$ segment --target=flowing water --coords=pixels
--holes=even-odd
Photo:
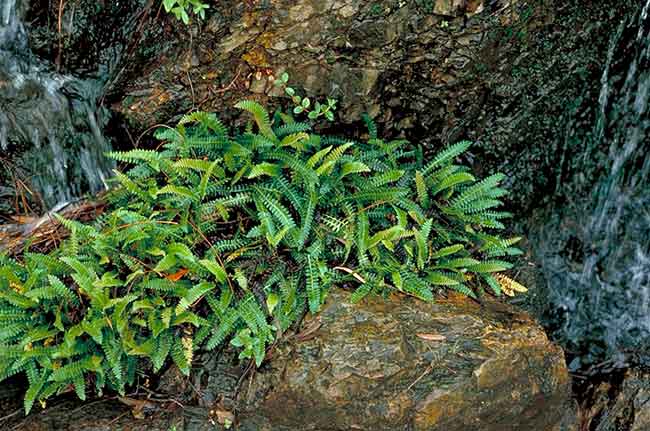
[[[109,72],[105,69],[96,77],[81,78],[57,73],[49,63],[37,57],[31,52],[23,19],[28,3],[22,0],[0,0],[0,148],[5,152],[15,152],[22,148],[27,148],[24,159],[31,176],[29,182],[48,207],[87,192],[97,192],[106,187],[106,181],[111,165],[103,155],[111,146],[101,131],[108,121],[108,111],[98,105]]]
[[[636,16],[624,20],[612,35],[608,57],[601,80],[598,116],[592,135],[592,141],[585,153],[571,155],[586,165],[595,163],[602,153],[601,171],[594,182],[588,185],[589,192],[581,202],[573,202],[552,210],[555,214],[536,239],[536,252],[547,280],[553,319],[559,322],[556,333],[575,356],[570,368],[597,371],[626,366],[631,362],[650,363],[650,112],[650,0],[644,0]],[[586,181],[578,171],[576,181]]]

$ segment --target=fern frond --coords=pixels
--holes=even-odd
[[[160,152],[154,150],[138,149],[134,149],[129,151],[123,152],[109,152],[105,155],[108,157],[118,161],[135,164],[141,161],[150,162],[157,162],[161,160]]]
[[[464,172],[460,172],[448,176],[441,181],[433,187],[432,194],[434,195],[451,188],[455,187],[455,186],[469,182],[475,182],[475,177],[468,173]]]
[[[316,170],[316,175],[330,174],[336,164],[347,150],[355,144],[352,142],[348,142],[335,148],[331,151],[325,156],[322,163]]]
[[[528,289],[523,285],[519,283],[513,279],[505,275],[501,274],[494,274],[494,276],[497,280],[500,286],[503,293],[509,296],[514,296],[518,293],[525,293]]]
[[[186,376],[190,375],[191,358],[188,358],[186,347],[183,343],[183,338],[174,338],[170,354],[174,363],[178,368],[181,373]]]
[[[366,113],[362,114],[362,118],[366,125],[370,139],[377,139],[377,128],[376,124],[372,118]]]
[[[150,198],[149,194],[140,188],[135,182],[125,175],[118,171],[114,170],[114,174],[116,179],[117,179],[124,189],[133,194],[137,196],[143,200],[148,201]]]
[[[390,183],[393,183],[401,179],[404,175],[406,171],[400,170],[391,170],[381,173],[369,178],[370,185],[376,188],[383,186]]]
[[[279,165],[266,162],[263,162],[256,165],[252,166],[247,176],[248,179],[253,179],[261,176],[266,175],[270,177],[275,177],[279,175],[281,171]]]
[[[262,193],[257,194],[263,203],[265,208],[279,221],[281,225],[289,229],[296,227],[296,224],[292,216],[288,210],[278,201],[269,195]]]
[[[431,173],[435,169],[445,165],[464,152],[471,146],[471,141],[462,141],[448,147],[444,150],[438,153],[422,170],[422,174],[425,176]]]
[[[216,116],[216,115],[212,113],[208,113],[200,111],[197,111],[190,113],[183,116],[177,124],[183,126],[192,123],[198,123],[209,130],[218,135],[227,135],[227,129]]]
[[[304,132],[311,131],[311,124],[304,122],[292,122],[294,123],[287,124],[274,128],[275,133],[277,137],[281,139],[289,135]]]
[[[234,332],[236,324],[240,317],[238,312],[236,309],[230,308],[220,320],[215,330],[209,339],[206,344],[206,348],[210,350],[219,345],[233,332]]]
[[[184,312],[195,303],[204,295],[215,288],[215,285],[207,282],[202,282],[187,291],[187,292],[180,300],[175,310],[175,314],[179,315]]]
[[[266,137],[275,141],[278,140],[271,126],[271,122],[267,110],[260,104],[254,101],[247,100],[236,103],[235,107],[247,111],[252,114],[261,134]]]
[[[307,267],[306,272],[307,284],[306,288],[307,292],[310,312],[315,313],[320,309],[321,299],[321,293],[319,283],[319,278],[316,263],[311,255],[307,255]]]
[[[452,208],[465,208],[471,202],[483,198],[486,192],[495,187],[506,177],[502,174],[494,174],[471,186],[461,192],[459,196],[452,200],[451,205]]]

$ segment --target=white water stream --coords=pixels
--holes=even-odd
[[[50,64],[34,56],[29,47],[26,29],[22,21],[22,16],[27,6],[24,0],[0,0],[0,148],[4,151],[22,147],[28,147],[28,169],[33,176],[27,180],[49,206],[68,200],[85,192],[96,193],[105,187],[105,180],[112,165],[102,155],[111,148],[102,133],[102,126],[107,120],[106,112],[96,105],[104,86],[100,79],[81,79],[55,72]]]

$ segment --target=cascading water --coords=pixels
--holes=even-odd
[[[635,16],[624,21],[613,35],[608,59],[602,76],[598,118],[592,134],[592,143],[584,154],[573,154],[574,158],[593,164],[599,149],[607,148],[597,181],[589,187],[591,191],[585,200],[554,209],[555,215],[536,238],[536,253],[548,282],[549,302],[558,325],[556,333],[575,357],[570,367],[594,372],[624,366],[631,362],[650,363],[650,118],[649,114],[650,76],[650,0],[646,1]]]
[[[0,146],[4,152],[26,147],[27,170],[31,173],[30,183],[40,195],[45,205],[51,206],[58,202],[65,201],[84,192],[98,192],[103,188],[111,166],[102,154],[111,148],[101,131],[108,120],[107,110],[97,106],[103,90],[105,79],[97,78],[81,79],[54,72],[48,63],[36,57],[29,48],[26,30],[22,20],[28,4],[22,0],[0,0]]]

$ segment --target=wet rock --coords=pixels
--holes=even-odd
[[[104,159],[103,153],[111,149],[101,130],[108,122],[107,110],[97,106],[103,89],[101,79],[86,79],[53,71],[49,63],[33,55],[29,46],[26,23],[27,1],[9,1],[3,3],[0,13],[0,149],[3,154],[0,181],[3,185],[26,183],[29,196],[45,208],[68,200],[85,192],[97,193],[106,187],[106,183],[112,164]],[[16,200],[20,194],[16,188]],[[23,204],[26,211],[30,205]]]
[[[589,392],[592,392],[585,403],[589,407],[583,407],[581,413],[584,429],[596,431],[617,431],[621,430],[632,431],[644,431],[650,429],[650,372],[642,370],[628,370],[619,382],[616,378],[599,384]]]
[[[511,306],[491,300],[478,304],[460,296],[454,296],[429,304],[407,297],[370,298],[359,304],[350,304],[350,292],[336,289],[330,292],[323,310],[315,316],[307,316],[298,334],[289,334],[269,352],[263,366],[252,373],[247,363],[238,362],[231,351],[207,354],[198,360],[202,365],[189,380],[177,375],[173,367],[162,376],[155,389],[158,396],[150,399],[146,396],[121,398],[119,403],[110,398],[79,406],[77,401],[53,402],[51,407],[13,423],[22,423],[21,430],[101,430],[108,429],[213,430],[232,421],[240,431],[333,431],[344,430],[437,431],[577,431],[576,407],[570,396],[570,381],[562,350],[550,342],[535,320]],[[632,390],[635,404],[641,405],[648,395]]]
[[[155,410],[147,411],[148,419],[139,419],[134,416],[140,414],[135,407],[131,409],[123,403],[111,398],[107,398],[80,405],[78,401],[72,399],[62,400],[40,412],[32,414],[26,418],[16,420],[12,423],[0,423],[0,427],[4,430],[27,431],[110,431],[119,430],[142,431],[169,431],[175,429],[179,431],[184,429],[184,422],[178,413],[178,408],[171,404],[165,412],[162,404],[147,403]]]
[[[562,350],[548,341],[542,329],[527,315],[505,305],[489,301],[481,305],[456,297],[429,304],[403,297],[373,298],[362,304],[350,304],[348,292],[337,290],[332,292],[323,311],[305,322],[303,332],[272,352],[270,360],[243,389],[248,393],[240,408],[243,429],[290,430],[464,430],[575,430],[575,409],[570,397],[570,384]]]

